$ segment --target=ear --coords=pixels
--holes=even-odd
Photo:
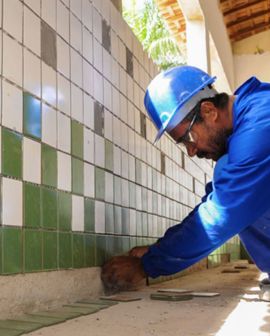
[[[201,115],[204,120],[207,120],[216,121],[218,117],[218,111],[214,104],[212,102],[208,101],[203,101],[201,105]]]

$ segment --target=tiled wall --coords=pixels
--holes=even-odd
[[[0,272],[4,274],[94,266],[100,265],[111,255],[124,252],[136,244],[147,244],[153,242],[170,226],[180,221],[193,207],[204,193],[204,185],[211,175],[212,167],[209,162],[190,158],[166,136],[156,147],[152,145],[155,131],[143,108],[143,99],[146,85],[158,71],[149,59],[113,4],[108,0],[0,0],[1,130],[1,217]]]

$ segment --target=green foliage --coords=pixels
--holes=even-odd
[[[136,36],[142,44],[143,48],[158,66],[162,69],[166,69],[173,66],[185,64],[185,58],[183,50],[180,49],[174,38],[170,35],[165,22],[159,13],[157,6],[153,0],[143,0],[139,1],[133,0],[123,1],[123,17],[131,28]]]

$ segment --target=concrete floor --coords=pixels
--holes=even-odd
[[[98,336],[174,336],[213,336],[236,336],[263,336],[270,335],[270,303],[258,300],[258,278],[264,276],[259,273],[255,266],[246,264],[249,268],[236,273],[220,273],[224,269],[232,268],[234,265],[227,264],[214,269],[199,271],[168,282],[144,288],[137,292],[130,292],[129,295],[142,297],[141,301],[122,303],[99,312],[95,314],[82,317],[54,326],[42,329],[27,335],[32,336],[87,336],[91,335]],[[174,302],[154,301],[149,298],[150,293],[154,293],[159,288],[178,288],[191,289],[195,291],[201,291],[220,292],[221,296],[210,298],[194,298],[190,301]]]

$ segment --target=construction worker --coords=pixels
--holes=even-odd
[[[215,169],[213,182],[206,186],[206,194],[199,205],[179,224],[169,228],[161,239],[149,247],[138,247],[131,250],[129,256],[114,257],[105,264],[102,271],[102,280],[108,289],[130,289],[147,276],[155,278],[161,275],[168,275],[181,271],[205,257],[235,235],[239,234],[242,241],[250,255],[261,271],[270,273],[270,209],[270,155],[270,84],[261,82],[253,76],[244,83],[230,96],[225,93],[217,93],[213,86],[215,79],[196,67],[183,66],[173,68],[161,73],[152,80],[147,89],[145,97],[145,106],[150,117],[158,131],[156,141],[166,132],[178,144],[184,145],[189,156],[210,159],[217,162]],[[263,281],[269,284],[269,278]]]

